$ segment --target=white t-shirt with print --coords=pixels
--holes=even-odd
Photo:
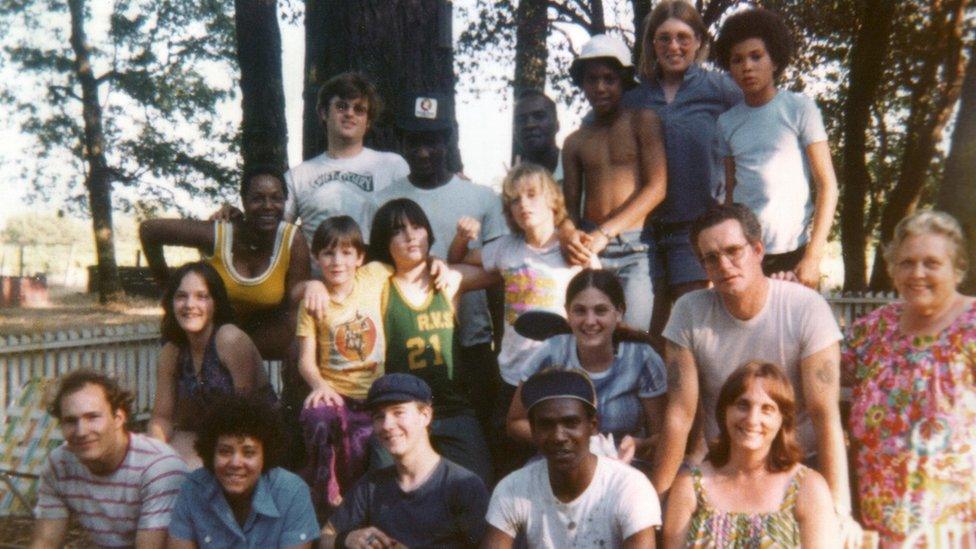
[[[292,222],[300,218],[302,230],[310,246],[315,229],[327,218],[338,215],[349,215],[359,224],[365,240],[368,241],[373,209],[373,196],[397,180],[406,177],[409,172],[409,167],[404,159],[397,154],[364,148],[357,156],[345,158],[333,158],[325,152],[294,167],[285,174],[288,196],[285,207],[285,220]]]
[[[481,247],[486,243],[506,233],[507,228],[502,211],[502,202],[500,196],[490,188],[453,175],[450,181],[434,189],[423,189],[415,186],[405,177],[397,181],[376,195],[375,200],[376,209],[392,199],[405,198],[413,200],[422,208],[430,221],[435,239],[429,253],[446,260],[449,247],[455,235],[458,221],[461,217],[471,217],[481,222],[481,233],[479,239],[471,243],[471,247]],[[461,346],[467,347],[477,344],[490,342],[492,338],[491,324],[484,290],[463,293],[460,300],[459,325]]]
[[[505,235],[485,245],[481,252],[483,268],[488,271],[498,271],[503,279],[505,313],[502,345],[498,357],[498,362],[502,379],[510,385],[516,386],[521,382],[520,373],[526,361],[542,343],[519,335],[514,328],[515,320],[525,311],[544,311],[566,316],[564,302],[569,281],[583,268],[569,265],[562,255],[557,239],[544,248],[534,248],[528,245],[522,237],[514,235]]]
[[[497,486],[491,498],[486,518],[488,523],[513,538],[522,530],[530,547],[563,548],[621,547],[627,538],[640,531],[661,525],[661,512],[657,495],[650,481],[639,471],[619,461],[599,456],[597,466],[590,484],[582,494],[571,502],[563,503],[555,497],[550,484],[546,460],[537,460],[505,477]]]

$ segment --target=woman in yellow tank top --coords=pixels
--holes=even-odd
[[[140,236],[147,260],[158,282],[165,288],[169,273],[163,254],[163,245],[196,247],[218,273],[226,286],[228,296],[237,316],[237,323],[252,339],[265,359],[283,359],[294,337],[296,307],[301,298],[303,282],[310,277],[308,246],[301,232],[293,225],[283,221],[284,205],[287,193],[282,174],[271,166],[256,166],[246,172],[242,180],[241,193],[243,216],[232,221],[206,221],[186,219],[154,219],[143,222],[140,227]]]

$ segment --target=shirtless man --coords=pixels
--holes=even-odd
[[[570,68],[572,78],[582,89],[593,110],[592,122],[586,123],[565,140],[563,154],[565,199],[573,223],[567,222],[561,229],[561,240],[565,252],[572,263],[587,264],[592,253],[598,254],[604,267],[615,271],[622,281],[628,306],[625,316],[628,325],[643,330],[649,329],[653,298],[649,259],[651,239],[646,221],[649,214],[664,198],[666,190],[666,160],[660,120],[653,111],[624,109],[621,105],[622,93],[634,85],[630,51],[619,39],[597,34],[588,42]]]

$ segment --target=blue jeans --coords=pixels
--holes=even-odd
[[[647,229],[622,232],[616,236],[598,256],[603,268],[612,271],[620,278],[627,306],[624,321],[630,327],[646,331],[649,329],[654,298],[650,264],[650,254],[653,248],[651,231]]]

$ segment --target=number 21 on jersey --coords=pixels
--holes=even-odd
[[[426,342],[421,336],[413,337],[407,340],[406,344],[408,351],[408,365],[411,370],[423,369],[429,366],[427,358],[424,355],[428,349],[432,350],[433,356],[433,366],[443,366],[444,362],[441,350],[441,344],[439,334],[431,334]]]

